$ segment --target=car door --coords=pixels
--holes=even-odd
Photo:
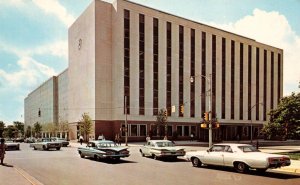
[[[153,143],[149,141],[143,146],[142,153],[146,155],[152,155],[150,153],[150,149],[152,144]]]
[[[225,146],[219,145],[215,145],[206,152],[205,153],[203,159],[201,161],[205,164],[215,165],[219,165],[223,166],[224,165],[224,161],[223,156],[224,158],[224,152]]]
[[[224,165],[227,166],[233,166],[233,162],[237,155],[237,153],[234,153],[231,147],[232,146],[227,145],[229,146],[226,146],[223,154],[224,161]]]

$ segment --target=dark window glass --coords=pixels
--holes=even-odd
[[[240,107],[240,120],[243,120],[243,111],[244,113],[243,108],[243,66],[244,60],[243,62],[244,57],[243,52],[244,54],[244,48],[243,43],[240,43],[240,95],[239,99]]]
[[[201,49],[202,53],[201,70],[201,74],[202,76],[206,76],[206,33],[204,32],[202,32]],[[201,111],[203,116],[205,111],[206,105],[206,80],[205,78],[201,78]]]
[[[234,100],[235,95],[234,97],[235,91],[234,92],[235,85],[235,81],[234,83],[235,79],[235,42],[233,41],[231,41],[231,119],[234,119],[234,111],[235,107]]]
[[[281,83],[282,85],[281,80],[281,54],[278,54],[278,90],[277,88],[278,93],[277,91],[278,96],[277,103],[279,104],[281,97]]]
[[[259,54],[260,50],[259,52],[259,48],[256,48],[256,105],[260,104],[259,103],[259,86],[260,88],[259,83],[259,62],[260,64],[259,59],[260,59]],[[257,106],[255,107],[256,111],[256,120],[259,120],[259,107],[261,106]]]
[[[224,38],[222,38],[222,111],[221,118],[224,119],[225,119],[225,115],[226,111],[225,106],[225,102],[226,98],[225,97],[226,81],[226,39]]]
[[[184,27],[180,25],[179,28],[179,105],[183,105],[184,103],[183,99],[184,93],[183,95],[184,90],[183,83],[185,82],[183,81],[184,75]],[[179,111],[179,117],[183,117],[183,112]]]
[[[263,72],[264,77],[262,78],[264,78],[263,91],[263,120],[266,121],[266,113],[267,115],[266,111],[267,91],[267,52],[268,51],[264,50],[264,74]]]
[[[144,41],[145,43],[144,36],[145,32],[144,27],[145,27],[144,22],[144,16],[145,15],[141,14],[139,16],[139,37],[140,35],[139,44],[139,71],[140,69],[139,77],[140,81],[139,85],[140,91],[139,97],[140,95],[139,104],[139,113],[140,115],[144,115],[145,112],[143,111],[145,110],[144,103],[144,80],[145,76],[144,71],[144,64],[145,56],[144,54],[145,50]]]
[[[270,102],[271,100],[270,108],[273,109],[274,107],[274,52],[271,52],[271,97]]]
[[[195,30],[193,29],[191,29],[191,44],[190,48],[191,56],[191,66],[190,70],[191,76],[195,76]],[[190,96],[190,117],[195,117],[195,83],[191,83]]]
[[[167,74],[166,72],[167,78],[167,91],[166,106],[168,115],[171,115],[171,73],[172,57],[171,53],[172,39],[171,41],[172,35],[172,30],[171,23],[169,22],[167,22],[167,67]]]
[[[217,76],[216,71],[216,35],[212,35],[212,80],[211,84],[212,92],[212,118],[215,118],[216,116],[216,74]]]
[[[251,106],[252,108],[251,101],[251,93],[252,89],[251,82],[252,64],[252,47],[250,44],[248,47],[248,120],[251,120]]]
[[[129,10],[124,10],[124,110],[124,114],[130,114],[130,30],[130,14]],[[125,108],[126,106],[127,108],[126,110]]]

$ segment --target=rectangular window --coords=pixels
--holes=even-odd
[[[139,125],[139,136],[146,136],[147,132],[146,127],[146,125]]]
[[[190,72],[191,76],[195,76],[195,30],[193,29],[191,29],[191,60],[191,67]],[[195,117],[195,83],[191,83],[190,96],[190,117]]]
[[[158,83],[159,77],[158,68],[159,48],[158,50],[159,42],[159,35],[158,20],[157,18],[153,18],[153,115],[158,115],[158,96],[159,92],[158,87]]]
[[[252,108],[251,101],[251,94],[252,88],[250,87],[252,87],[251,83],[252,85],[251,81],[252,75],[251,77],[252,69],[251,71],[252,65],[252,47],[250,44],[248,47],[248,120],[251,120],[251,106]]]
[[[138,136],[138,125],[129,125],[130,127],[130,136]]]
[[[231,43],[231,119],[234,119],[234,112],[235,106],[234,102],[235,94],[234,96],[235,92],[234,90],[235,86],[235,41],[232,40]]]
[[[190,135],[189,132],[189,126],[183,126],[184,130],[184,136],[189,136]]]
[[[212,94],[212,118],[216,118],[216,74],[217,76],[216,69],[216,35],[212,35],[212,80],[211,84]]]
[[[201,70],[201,74],[202,76],[206,76],[206,33],[204,32],[202,32],[201,50],[202,55]],[[207,79],[203,78],[201,80],[201,107],[202,115],[204,115],[204,113],[206,110],[206,80]]]
[[[184,97],[184,63],[184,27],[180,25],[179,26],[179,83],[178,81],[179,85],[179,105],[183,105],[184,103],[183,97]],[[179,112],[179,117],[183,117],[184,113],[180,111]]]
[[[244,52],[243,43],[240,43],[240,95],[239,99],[240,107],[239,106],[240,110],[240,116],[239,114],[240,120],[243,120],[243,111],[244,113],[243,108],[243,66],[244,60],[243,62],[244,57],[243,52]]]
[[[171,126],[167,126],[167,136],[172,136],[173,134],[173,127]]]
[[[178,136],[182,136],[182,126],[177,126],[177,132]]]
[[[259,83],[259,63],[260,65],[259,58],[260,60],[259,54],[260,50],[259,52],[259,48],[256,48],[256,105],[260,104],[259,103],[259,86],[260,88]],[[259,106],[254,107],[256,108],[256,120],[259,120]]]
[[[139,82],[140,80],[139,87],[139,113],[140,115],[144,115],[145,111],[144,102],[145,104],[145,98],[144,89],[145,79],[144,81],[145,75],[144,69],[145,61],[145,53],[144,55],[145,49],[145,39],[144,34],[145,36],[145,31],[144,27],[145,27],[144,19],[144,15],[140,13],[139,18]]]
[[[129,10],[124,10],[124,114],[130,114],[130,14]]]
[[[167,57],[167,69],[166,73],[167,77],[166,78],[167,82],[166,97],[166,103],[168,115],[171,115],[171,88],[172,82],[171,84],[172,74],[172,55],[171,50],[172,52],[172,26],[170,22],[167,22]]]
[[[263,93],[264,91],[263,96],[263,120],[266,121],[267,112],[266,109],[267,93],[267,50],[264,50],[264,71],[263,75],[264,75]]]
[[[226,100],[225,96],[226,77],[226,39],[224,38],[222,38],[222,111],[221,118],[224,119],[225,119],[225,110],[226,112],[225,105]]]

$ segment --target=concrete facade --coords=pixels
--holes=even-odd
[[[182,140],[188,138],[192,132],[202,140],[207,140],[207,130],[200,129],[199,125],[203,117],[203,112],[208,112],[208,97],[206,93],[210,90],[206,81],[205,90],[201,83],[202,71],[205,67],[205,76],[209,77],[215,67],[215,113],[222,128],[214,130],[214,139],[232,140],[238,133],[245,138],[249,139],[250,130],[252,125],[256,136],[268,117],[264,118],[264,107],[267,112],[271,110],[271,101],[275,109],[279,100],[282,96],[283,70],[283,50],[257,42],[254,40],[190,20],[176,16],[134,3],[129,1],[117,0],[111,4],[98,0],[94,0],[69,29],[69,59],[68,78],[67,100],[68,108],[59,110],[60,117],[66,117],[71,126],[70,138],[75,138],[79,135],[77,125],[83,113],[88,113],[93,121],[94,132],[90,136],[97,138],[100,133],[111,139],[119,132],[125,120],[124,107],[124,17],[124,10],[129,11],[130,37],[129,41],[130,49],[129,69],[130,83],[129,108],[130,112],[127,116],[129,136],[130,140],[143,141],[156,122],[156,117],[153,113],[154,106],[153,99],[154,70],[153,41],[153,18],[158,19],[158,65],[158,109],[166,109],[167,59],[167,22],[171,23],[171,49],[171,71],[171,105],[176,107],[175,112],[168,116],[168,124],[172,134],[175,130]],[[195,99],[191,100],[191,33],[193,29],[195,33],[195,80]],[[183,26],[183,92],[180,92],[179,83],[180,76],[179,69],[180,63],[179,26]],[[139,32],[140,24],[140,15],[144,16],[144,52],[141,53]],[[140,72],[144,73],[144,100],[142,108],[144,113],[140,113],[141,108],[140,97]],[[183,93],[184,111],[183,116],[179,117],[179,107],[180,93]],[[144,70],[140,70],[140,55],[144,55]],[[192,110],[190,104],[195,100],[195,116],[191,117]],[[215,53],[216,63],[212,65],[213,53]],[[223,53],[223,39],[225,39],[225,49]],[[206,49],[203,55],[203,39]],[[68,110],[65,114],[61,115],[61,110]],[[271,77],[274,81],[271,90]],[[258,47],[260,53],[255,53]],[[214,45],[212,38],[216,38]],[[221,64],[224,57],[225,63]],[[205,102],[205,107],[200,106]],[[259,55],[259,63],[256,62]],[[215,45],[216,51],[212,50]],[[226,80],[223,85],[224,76]],[[206,94],[202,94],[203,89]]]

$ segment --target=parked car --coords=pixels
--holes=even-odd
[[[20,137],[21,138],[16,138],[12,141],[17,142],[24,142],[24,138]]]
[[[62,146],[63,147],[67,147],[69,145],[69,141],[65,140],[67,139],[55,137],[51,137],[51,139],[52,141],[61,142]]]
[[[43,139],[38,139],[37,142],[33,143],[30,144],[30,148],[31,147],[35,150],[39,149],[46,150],[53,149],[60,150],[61,146],[62,146],[61,142],[53,141],[52,142],[50,138],[41,138]]]
[[[140,152],[143,157],[145,156],[149,156],[155,158],[153,159],[162,158],[171,158],[175,159],[179,156],[184,156],[185,154],[184,148],[180,147],[176,147],[171,141],[167,140],[148,140],[146,144],[140,148]]]
[[[79,154],[83,159],[86,155],[88,157],[92,157],[97,160],[104,158],[119,160],[120,158],[129,157],[130,154],[129,153],[128,148],[124,147],[118,146],[112,141],[106,140],[98,140],[96,141],[90,141],[88,142],[86,147],[79,147],[78,150]]]
[[[26,143],[33,143],[37,140],[35,139],[37,138],[31,137],[27,138],[23,141]]]
[[[284,166],[288,166],[291,164],[289,156],[283,155],[273,154],[269,154],[261,152],[251,145],[245,144],[237,144],[223,143],[221,144],[215,144],[209,149],[205,151],[188,152],[186,155],[187,159],[192,162],[193,166],[198,167],[205,165],[209,165],[226,166],[235,168],[237,172],[242,172],[240,173],[246,172],[250,169],[255,169],[260,172],[264,172],[270,168],[278,168]]]
[[[13,142],[13,140],[8,139],[5,141],[6,147],[7,152],[9,150],[20,150],[20,144],[18,143]]]

